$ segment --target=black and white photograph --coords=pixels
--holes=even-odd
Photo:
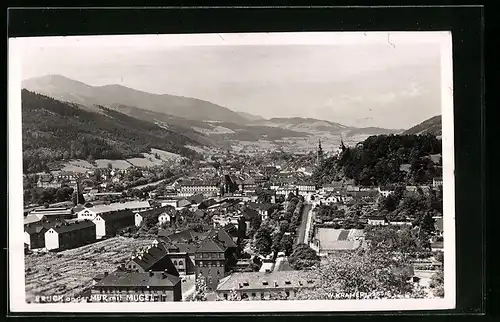
[[[455,304],[455,240],[452,49],[450,32],[310,32],[83,36],[10,38],[9,43],[9,269],[11,310],[41,312],[240,312],[407,310],[452,309]]]

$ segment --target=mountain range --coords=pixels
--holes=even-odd
[[[61,103],[86,113],[93,113],[93,119],[105,118],[107,126],[118,127],[125,125],[109,125],[110,119],[127,119],[126,126],[134,126],[132,119],[142,121],[141,126],[152,126],[158,138],[164,138],[168,140],[159,146],[153,143],[156,139],[149,141],[149,145],[161,148],[170,147],[172,151],[187,155],[182,146],[204,146],[212,148],[233,149],[244,152],[247,146],[251,146],[254,151],[264,147],[272,149],[286,147],[294,150],[308,151],[317,144],[317,140],[321,139],[326,149],[337,148],[341,138],[348,144],[354,144],[363,140],[372,135],[403,133],[404,129],[387,129],[375,127],[360,128],[320,119],[296,117],[266,119],[258,115],[242,112],[237,112],[210,102],[194,98],[161,94],[153,94],[119,85],[92,86],[60,75],[49,75],[28,79],[22,82],[22,87],[29,91],[23,92],[23,109],[25,109],[24,99],[29,96],[33,102],[34,92],[54,99]],[[54,111],[47,111],[36,114],[44,125],[49,118],[54,126],[67,127],[59,122],[70,122],[66,118],[60,119],[48,117]],[[34,122],[29,126],[35,133],[40,132]],[[134,153],[142,152],[137,149],[133,149]],[[97,136],[104,140],[106,136]],[[122,141],[118,146],[125,146]],[[130,155],[125,150],[124,155]],[[168,139],[172,135],[172,142]],[[87,123],[89,127],[95,126]],[[133,135],[139,135],[138,131]]]

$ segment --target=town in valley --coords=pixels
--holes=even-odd
[[[103,167],[87,162],[90,168],[83,172],[57,170],[25,175],[25,207],[24,219],[26,292],[28,302],[80,301],[95,302],[132,301],[174,301],[324,299],[423,297],[443,296],[442,274],[443,260],[442,178],[437,176],[441,168],[440,141],[433,135],[382,135],[367,138],[362,146],[348,147],[342,142],[336,151],[324,151],[320,141],[310,153],[265,152],[251,156],[220,152],[195,161],[185,158],[151,167],[132,166],[116,168],[110,163]],[[397,165],[402,180],[382,185],[372,181],[390,181],[394,173],[392,169],[378,170],[379,162],[364,163],[365,170],[358,171],[348,168],[358,152],[377,153],[368,149],[402,143],[405,139],[411,151],[414,147],[426,149],[410,163]],[[377,279],[391,278],[387,285],[379,285]],[[382,268],[389,270],[375,275],[373,270]],[[324,279],[334,281],[335,285],[325,283]],[[364,172],[373,171],[366,179]]]
[[[386,34],[342,35],[338,39],[355,38],[345,44],[230,45],[232,34],[224,38],[228,45],[174,46],[165,41],[139,42],[138,46],[121,38],[51,39],[28,46],[22,53],[21,115],[22,123],[24,230],[24,286],[27,303],[179,302],[401,299],[444,299],[444,233],[443,204],[443,158],[449,163],[443,150],[440,47],[423,36],[392,35],[388,45]],[[22,214],[9,213],[13,221]]]

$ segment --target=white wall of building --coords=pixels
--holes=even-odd
[[[93,221],[96,226],[96,239],[100,239],[106,235],[105,222],[100,216],[97,216]]]
[[[46,232],[44,237],[45,239],[45,246],[47,249],[48,250],[58,249],[59,247],[59,235],[55,230],[51,228]]]
[[[80,220],[88,219],[90,220],[94,220],[96,217],[96,213],[89,209],[86,208],[77,213],[77,218]]]
[[[30,234],[29,234],[26,232],[24,232],[25,242],[25,244],[27,244],[29,249],[31,249]]]

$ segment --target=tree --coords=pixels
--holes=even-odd
[[[112,164],[110,163],[108,163],[107,166],[108,169],[112,170],[113,168]]]
[[[421,227],[423,231],[430,235],[435,230],[434,223],[435,225],[435,221],[432,217],[431,213],[429,212],[427,212],[424,216],[421,223]]]
[[[431,276],[431,280],[429,284],[429,286],[432,290],[433,291],[433,295],[437,297],[444,297],[444,273],[442,269],[441,269]]]
[[[257,250],[259,254],[266,255],[270,253],[271,251],[272,244],[272,240],[270,230],[268,227],[262,226],[257,231],[255,235],[255,247]]]
[[[281,249],[281,242],[283,235],[281,232],[274,232],[276,233],[272,234],[272,245],[271,247],[272,251],[276,253],[280,251]]]
[[[319,265],[320,259],[314,250],[309,247],[308,245],[304,244],[298,244],[295,248],[289,258],[289,262],[294,270],[301,270],[309,268],[315,266]]]
[[[290,256],[292,253],[293,249],[293,245],[294,241],[291,235],[285,235],[281,238],[281,242],[280,246],[281,250],[285,253],[286,256]]]
[[[194,301],[207,301],[207,288],[206,279],[201,273],[196,276],[195,286],[195,290]]]
[[[426,296],[422,289],[413,285],[410,278],[412,274],[407,263],[385,252],[379,252],[359,250],[352,252],[346,252],[338,253],[329,258],[328,262],[313,270],[309,270],[310,280],[315,281],[315,286],[313,290],[307,290],[299,291],[298,298],[303,299],[319,300],[336,299],[336,294],[348,294],[357,299],[386,298],[392,299],[397,298],[404,298],[408,296],[412,298],[422,298]]]

